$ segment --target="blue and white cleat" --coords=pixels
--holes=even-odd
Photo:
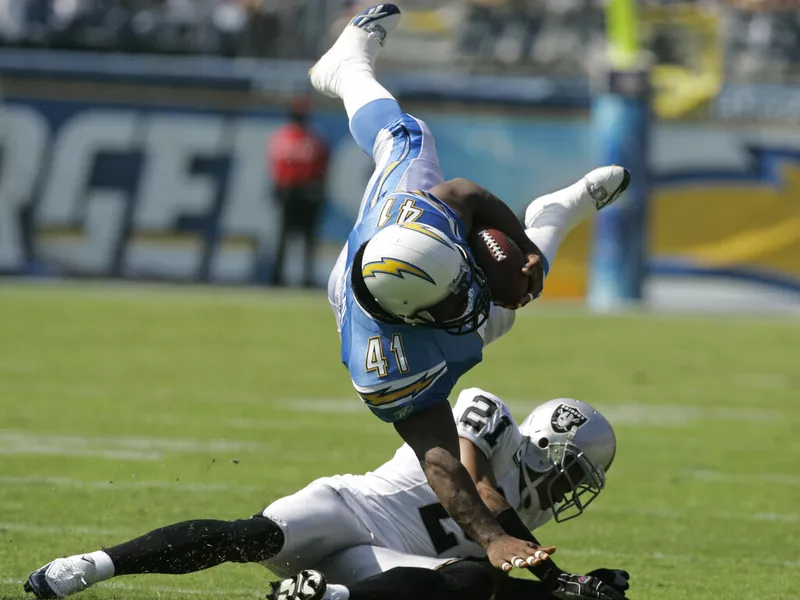
[[[353,18],[333,45],[308,72],[313,88],[326,95],[332,97],[341,97],[338,90],[340,74],[346,71],[354,73],[363,72],[372,77],[376,57],[384,44],[388,33],[396,27],[400,20],[401,12],[396,5],[387,3],[374,6],[359,13]]]
[[[377,5],[367,9],[359,13],[350,21],[349,26],[357,27],[369,32],[376,32],[380,39],[380,44],[383,45],[388,32],[395,28],[399,22],[401,14],[400,8],[393,4],[387,3]]]
[[[525,211],[525,228],[541,227],[551,224],[568,224],[570,228],[591,215],[616,201],[630,185],[631,173],[623,167],[613,165],[594,169],[573,186],[538,198],[531,203]]]
[[[24,586],[24,591],[32,594],[38,599],[48,599],[63,598],[69,595],[82,591],[96,581],[96,569],[94,560],[89,555],[77,555],[58,559],[49,563],[30,574]]]

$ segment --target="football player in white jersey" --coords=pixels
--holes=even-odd
[[[318,479],[295,494],[277,500],[252,518],[234,521],[194,520],[168,526],[108,549],[57,559],[30,574],[25,589],[39,598],[65,597],[111,577],[127,574],[158,573],[179,574],[200,570],[225,562],[261,562],[281,576],[300,573],[276,587],[274,598],[304,600],[359,600],[359,582],[364,582],[373,596],[382,586],[397,597],[421,600],[418,590],[404,588],[395,578],[423,587],[455,570],[457,588],[468,577],[492,581],[502,573],[487,564],[485,551],[465,534],[440,504],[411,448],[404,444],[390,461],[363,475],[341,475]],[[572,399],[555,399],[540,405],[518,426],[504,401],[487,391],[471,387],[460,394],[452,413],[457,424],[462,461],[485,503],[500,523],[522,539],[551,519],[561,522],[580,515],[602,490],[616,451],[615,433],[606,419],[587,403]],[[538,584],[548,594],[573,586],[573,598],[620,599],[628,583],[619,580],[619,571],[603,570],[584,576],[567,574],[549,560]],[[453,559],[482,558],[485,562],[469,565],[448,566]],[[469,589],[487,589],[474,583]]]

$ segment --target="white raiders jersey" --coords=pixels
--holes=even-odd
[[[404,444],[392,459],[375,470],[364,475],[340,475],[318,481],[334,488],[374,536],[373,544],[416,555],[450,558],[454,557],[485,556],[483,549],[467,537],[438,501],[412,449]],[[524,523],[532,530],[551,520],[552,512],[539,510],[539,501],[531,502],[516,454],[523,444],[523,437],[508,407],[496,396],[476,387],[461,392],[453,411],[460,437],[470,440],[489,458],[499,489],[508,503],[516,509]]]

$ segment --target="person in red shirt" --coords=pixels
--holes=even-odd
[[[316,231],[319,216],[324,204],[324,185],[328,165],[329,151],[326,142],[308,126],[310,103],[305,99],[298,99],[292,103],[288,123],[275,132],[268,142],[267,151],[268,164],[274,184],[274,198],[280,213],[280,227],[272,279],[273,285],[284,285],[284,266],[288,239],[291,234],[301,234],[305,247],[303,284],[307,287],[314,286],[314,257],[316,242]]]

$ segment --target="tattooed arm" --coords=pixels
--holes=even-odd
[[[525,567],[540,563],[554,549],[542,548],[531,542],[517,539],[506,534],[481,499],[470,475],[460,460],[459,439],[449,402],[439,402],[428,408],[415,414],[405,420],[395,423],[396,430],[415,452],[429,483],[447,512],[469,536],[484,548],[493,565],[506,571],[511,569],[513,558],[518,557],[527,562]]]

